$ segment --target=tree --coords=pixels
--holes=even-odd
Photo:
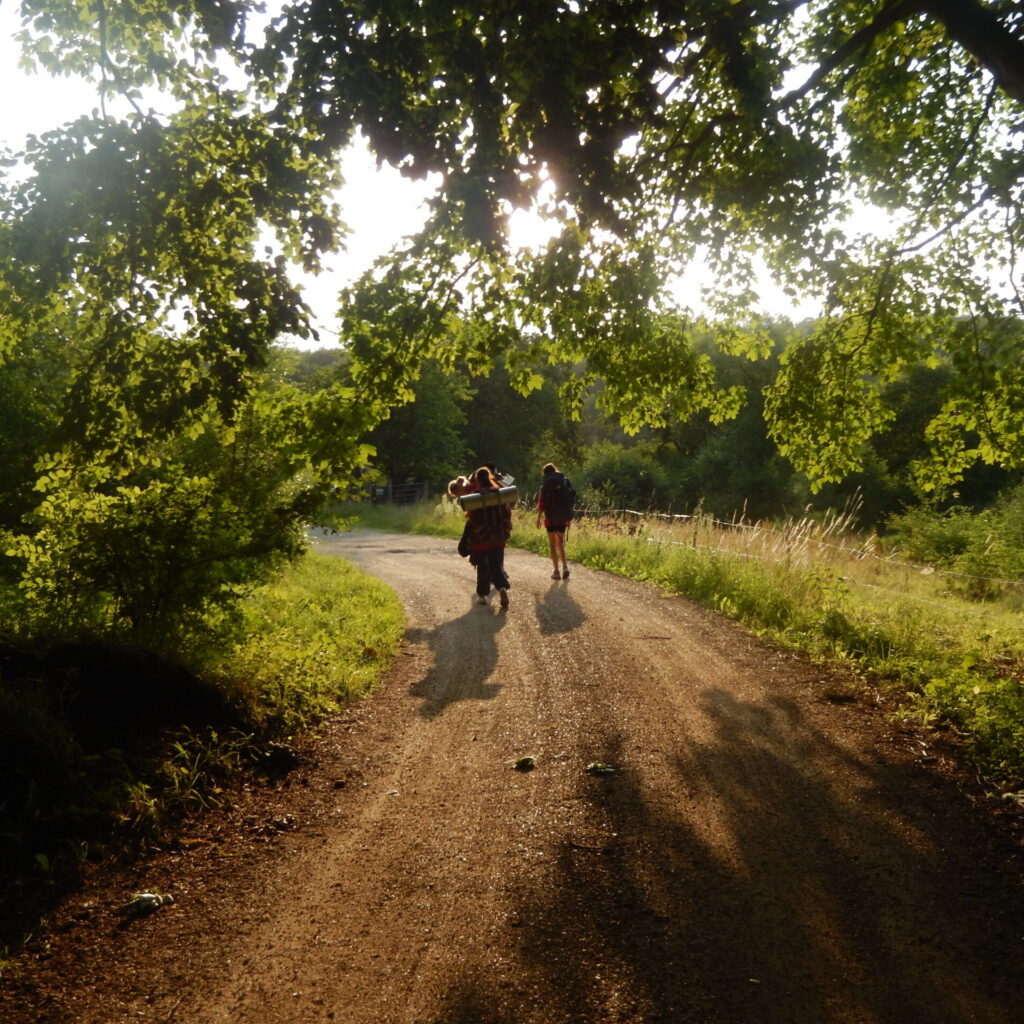
[[[18,528],[39,500],[34,489],[38,476],[35,470],[37,458],[58,446],[59,423],[55,414],[66,388],[69,371],[66,351],[58,344],[47,345],[43,339],[37,339],[36,343],[17,356],[0,363],[0,531]]]
[[[563,415],[558,399],[557,381],[550,368],[541,368],[541,385],[525,395],[513,387],[506,366],[497,366],[489,374],[470,379],[471,394],[463,406],[466,418],[465,437],[473,468],[488,463],[496,464],[500,472],[515,477],[522,499],[533,499],[540,482],[540,471],[545,462],[555,460],[560,466],[578,452],[577,426]]]
[[[361,395],[385,403],[409,385],[424,358],[487,364],[513,350],[511,376],[524,390],[536,384],[537,367],[550,360],[579,370],[562,391],[572,404],[599,381],[601,400],[630,430],[706,411],[719,421],[737,412],[740,395],[717,385],[710,362],[692,348],[696,320],[681,321],[664,287],[667,278],[704,252],[723,286],[708,312],[729,319],[728,350],[756,356],[766,342],[746,317],[755,255],[789,288],[821,295],[824,314],[815,333],[790,351],[765,409],[780,450],[818,481],[839,479],[856,467],[865,442],[891,419],[880,390],[915,363],[955,363],[960,391],[948,394],[927,432],[937,455],[930,481],[950,485],[972,461],[1024,464],[1024,371],[1018,254],[1024,241],[1019,124],[1024,103],[1024,9],[1018,2],[969,0],[713,0],[687,5],[674,0],[505,0],[436,4],[415,0],[286,0],[260,40],[247,37],[256,3],[218,0],[23,0],[27,48],[45,68],[92,75],[108,98],[120,92],[136,106],[129,119],[88,118],[29,148],[35,181],[13,193],[0,242],[17,267],[0,318],[5,337],[59,309],[71,310],[104,353],[131,347],[131,326],[176,314],[189,324],[182,336],[211,370],[183,392],[186,405],[214,396],[229,409],[239,368],[258,363],[265,339],[309,326],[277,256],[314,266],[342,229],[330,200],[338,152],[361,130],[378,156],[414,176],[439,171],[445,182],[425,232],[345,296],[341,313]],[[551,219],[558,233],[540,254],[509,253],[504,241],[510,210],[531,205]],[[858,199],[892,210],[892,235],[873,239],[835,220]],[[181,107],[164,118],[142,112],[139,89],[149,84],[169,88]],[[264,260],[254,252],[261,224],[275,229],[279,248]],[[229,88],[220,68],[231,60],[245,73],[245,86]]]
[[[167,416],[168,429],[160,430],[160,419],[149,429],[124,406],[112,426],[102,420],[111,410],[99,403],[99,416],[87,419],[85,437],[75,437],[80,421],[51,423],[49,442],[70,429],[73,441],[36,452],[34,498],[4,539],[4,553],[20,571],[26,614],[15,626],[32,633],[109,635],[176,651],[189,644],[215,642],[226,634],[237,599],[305,547],[305,526],[334,491],[333,481],[353,479],[355,467],[364,465],[370,450],[359,440],[375,417],[338,384],[311,395],[284,384],[273,365],[241,384],[248,396],[225,416],[212,400],[183,423]],[[91,378],[88,394],[120,394],[128,404],[135,391],[128,381]],[[152,351],[152,374],[170,376],[158,347]],[[75,415],[80,382],[73,380],[63,397]],[[131,445],[117,443],[122,436],[131,437]]]
[[[634,510],[643,510],[664,505],[664,495],[669,483],[665,469],[661,466],[649,443],[644,443],[628,448],[613,441],[599,441],[586,450],[578,476],[583,504],[592,508],[620,509],[624,506]]]
[[[468,452],[463,434],[466,419],[460,403],[465,399],[465,388],[459,381],[443,372],[433,363],[427,362],[413,387],[413,397],[408,403],[392,409],[387,419],[378,424],[367,436],[366,440],[374,449],[373,466],[397,483],[412,481],[428,481],[439,489],[465,465]]]
[[[740,513],[754,520],[781,516],[804,507],[806,497],[803,479],[780,453],[768,434],[764,418],[764,393],[778,376],[781,354],[808,333],[785,320],[764,321],[759,327],[771,341],[771,349],[757,362],[719,351],[711,334],[694,342],[699,349],[707,352],[715,367],[717,380],[743,389],[743,407],[733,419],[717,425],[707,422],[707,416],[697,416],[690,423],[662,430],[663,440],[675,448],[676,505],[680,511],[692,510],[699,501],[703,510],[727,520]]]
[[[284,334],[308,334],[306,312],[286,273],[287,257],[314,261],[332,227],[324,198],[336,182],[333,171],[304,158],[293,143],[228,93],[183,106],[168,122],[139,111],[122,121],[100,112],[28,143],[24,157],[31,174],[0,183],[0,354],[5,388],[18,403],[17,439],[31,443],[5,471],[0,498],[5,506],[3,554],[21,580],[29,629],[115,633],[162,645],[180,643],[208,610],[222,616],[243,589],[302,549],[304,527],[316,510],[369,456],[360,438],[386,410],[371,397],[337,385],[310,396],[287,388],[276,378],[274,342]],[[42,18],[72,15],[74,5],[54,5]],[[269,223],[277,241],[263,250],[260,234]],[[123,76],[101,60],[101,70],[127,89]]]

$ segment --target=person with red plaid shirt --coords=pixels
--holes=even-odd
[[[502,609],[509,608],[510,581],[504,567],[504,552],[512,527],[511,504],[498,504],[485,506],[467,512],[471,558],[477,572],[476,594],[478,604],[486,604],[492,586],[498,590]],[[484,466],[477,470],[472,478],[475,490],[481,492],[498,491],[500,486],[488,467]]]

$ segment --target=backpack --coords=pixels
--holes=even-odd
[[[569,522],[573,519],[577,496],[571,482],[564,474],[556,472],[550,474],[542,480],[541,493],[545,515],[551,522]]]
[[[510,505],[505,504],[486,504],[469,511],[467,524],[469,533],[468,537],[470,549],[475,545],[503,546],[507,541],[511,532],[512,521]],[[501,492],[488,490],[481,493],[486,497],[496,496]]]

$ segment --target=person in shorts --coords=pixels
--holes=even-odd
[[[572,508],[555,507],[550,495],[557,492],[558,485],[571,487],[564,476],[553,463],[548,462],[542,469],[542,484],[537,496],[537,528],[541,528],[542,522],[548,533],[550,555],[553,566],[552,579],[568,580],[570,575],[565,552],[565,536],[572,518]]]

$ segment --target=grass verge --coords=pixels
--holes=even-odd
[[[170,823],[216,805],[227,779],[241,770],[269,770],[291,736],[310,727],[341,704],[367,692],[391,661],[403,631],[403,609],[390,589],[340,559],[309,554],[251,597],[245,605],[239,638],[229,652],[201,665],[174,664],[153,654],[96,643],[0,642],[0,799],[0,902],[0,946],[14,943],[40,908],[39,901],[73,883],[82,864],[102,850],[131,850],[155,837]]]
[[[759,635],[853,670],[896,702],[901,715],[934,728],[953,730],[965,741],[974,760],[990,775],[992,789],[1024,804],[1024,654],[1019,593],[1011,592],[1002,601],[972,602],[943,583],[938,576],[869,556],[864,543],[836,535],[835,524],[793,523],[789,529],[744,531],[728,523],[713,528],[699,517],[682,526],[598,519],[575,522],[567,545],[572,561],[654,584],[670,592],[690,597],[740,622]],[[453,502],[436,505],[355,509],[366,526],[458,538],[464,521]],[[547,556],[546,536],[534,528],[533,514],[518,512],[511,544]]]
[[[243,700],[260,732],[265,735],[283,735],[306,728],[344,702],[368,692],[390,662],[401,638],[404,620],[402,607],[394,593],[378,580],[365,575],[341,559],[309,553],[277,581],[255,593],[246,606],[246,639],[209,670],[227,684],[242,688]]]

